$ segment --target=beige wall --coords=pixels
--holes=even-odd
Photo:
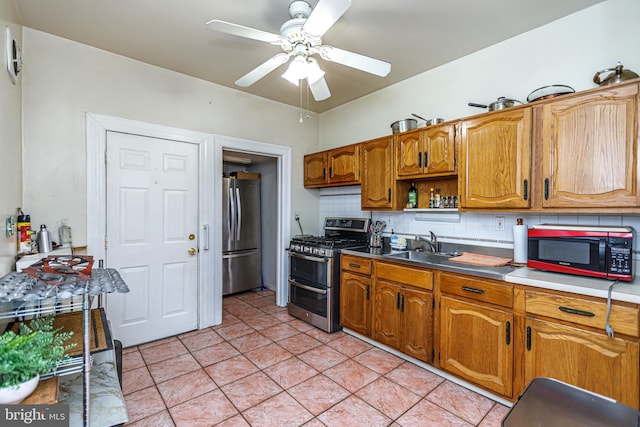
[[[15,235],[6,239],[4,223],[6,217],[15,215],[17,207],[22,205],[22,171],[21,160],[22,156],[21,143],[22,137],[21,130],[22,78],[19,74],[17,82],[14,86],[6,69],[5,49],[6,37],[6,26],[10,28],[14,37],[21,43],[22,31],[13,0],[0,0],[0,50],[2,54],[0,77],[0,182],[2,186],[0,192],[0,277],[11,270],[16,252],[16,244]]]
[[[318,201],[316,195],[302,187],[302,155],[318,149],[318,121],[316,115],[300,125],[298,109],[143,63],[31,29],[24,28],[24,51],[25,63],[23,96],[24,144],[24,205],[31,215],[35,227],[43,223],[55,231],[60,220],[67,217],[73,230],[74,246],[86,243],[86,192],[85,113],[90,112],[150,123],[292,147],[292,211],[298,212],[317,223]],[[210,66],[216,67],[213,58]]]
[[[490,103],[502,95],[526,102],[527,95],[537,88],[552,84],[568,84],[578,91],[595,87],[592,79],[595,72],[613,66],[620,61],[628,68],[640,74],[640,26],[637,21],[640,16],[640,0],[609,0],[602,3],[424,73],[320,115],[320,144],[322,148],[330,148],[391,134],[390,124],[398,119],[410,118],[412,112],[426,118],[441,117],[449,120],[482,113],[481,109],[467,106],[467,102]]]

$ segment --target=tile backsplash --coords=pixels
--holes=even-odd
[[[545,223],[562,224],[609,225],[621,225],[630,226],[640,233],[640,215],[624,214],[615,215],[609,214],[587,214],[583,215],[573,214],[519,213],[504,212],[478,213],[474,212],[456,213],[429,212],[423,213],[395,211],[361,211],[360,206],[360,186],[355,186],[344,187],[324,188],[320,190],[320,222],[318,230],[322,233],[324,217],[345,217],[372,218],[373,221],[380,220],[387,224],[384,234],[389,235],[392,229],[399,236],[428,235],[431,230],[443,241],[453,241],[478,245],[507,248],[513,248],[513,226],[518,218],[523,218],[524,224],[531,225]],[[640,259],[640,239],[637,234],[634,244],[635,259]],[[496,222],[503,222],[504,230],[496,230]],[[496,221],[496,217],[500,217],[504,220]]]

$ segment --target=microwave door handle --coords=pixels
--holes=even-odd
[[[604,272],[606,272],[606,253],[607,239],[600,239],[599,242],[598,254],[599,256],[599,271]]]
[[[242,223],[241,219],[242,215],[242,206],[240,194],[240,190],[237,186],[236,189],[236,201],[237,209],[236,216],[237,214],[236,229],[236,240],[240,241],[241,237],[241,229]]]

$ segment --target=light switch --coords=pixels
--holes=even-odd
[[[5,220],[5,234],[7,238],[12,237],[15,233],[15,218],[12,216],[7,216]]]

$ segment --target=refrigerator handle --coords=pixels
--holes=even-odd
[[[202,244],[203,250],[209,250],[209,225],[207,224],[205,224],[202,226],[203,230],[203,246]]]
[[[229,188],[228,191],[229,192],[228,205],[229,214],[228,219],[229,237],[231,241],[235,241],[235,221],[236,217],[235,208],[235,200],[233,190],[232,188]]]
[[[239,188],[236,188],[236,199],[237,209],[236,216],[237,214],[236,223],[236,240],[240,240],[241,239],[242,213],[242,204],[240,196],[240,192]]]

